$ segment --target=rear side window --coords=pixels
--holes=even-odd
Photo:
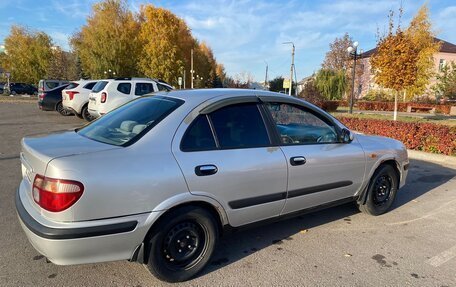
[[[93,90],[92,89],[97,82],[91,82],[89,83],[88,83],[84,86],[82,87],[89,90]]]
[[[157,97],[146,97],[134,100],[116,109],[82,128],[77,131],[78,134],[93,140],[108,144],[119,146],[126,146],[135,142],[176,109],[185,102],[181,100],[167,97],[155,96]]]
[[[257,105],[253,103],[251,104],[241,104],[224,107],[210,114],[210,118],[214,127],[219,144],[222,149],[257,147],[268,146],[270,142],[265,125]]]
[[[59,82],[45,82],[48,89],[53,89],[59,86]]]
[[[108,83],[108,81],[100,81],[96,83],[92,89],[92,92],[97,93],[103,90]]]
[[[64,89],[66,90],[73,89],[79,86],[79,84],[74,82],[72,82]]]
[[[199,151],[216,149],[216,144],[209,124],[207,116],[201,114],[190,126],[187,130],[182,140],[181,145],[181,151]]]
[[[118,91],[124,94],[130,94],[131,90],[131,83],[119,83],[117,87],[117,91]]]
[[[135,88],[135,95],[140,96],[150,93],[154,92],[154,88],[152,83],[136,83]]]

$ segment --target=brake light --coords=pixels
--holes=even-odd
[[[79,92],[77,91],[68,91],[66,92],[69,97],[69,100],[73,100],[75,94],[79,94]]]
[[[101,103],[105,103],[107,99],[107,93],[106,92],[102,92],[101,97]]]
[[[45,98],[46,94],[46,93],[43,92],[39,94],[39,99],[42,100]]]
[[[84,190],[83,184],[79,182],[70,180],[57,179],[45,177],[37,174],[34,179],[32,193],[34,200],[38,205],[46,210],[53,212],[60,212],[70,207],[81,197]]]

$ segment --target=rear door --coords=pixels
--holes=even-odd
[[[269,102],[264,104],[269,112],[279,137],[280,146],[285,155],[288,167],[288,174],[287,201],[283,213],[287,213],[337,201],[351,200],[361,186],[364,178],[365,168],[365,158],[363,149],[358,142],[341,143],[339,139],[339,129],[329,118],[319,111],[295,104],[279,102]]]
[[[175,136],[173,143],[173,152],[185,177],[190,192],[196,195],[211,197],[216,200],[224,207],[231,225],[238,226],[279,215],[284,207],[286,194],[287,176],[287,168],[284,156],[280,148],[271,146],[271,140],[257,102],[234,104],[222,107],[208,114],[200,114],[195,119],[183,122]]]

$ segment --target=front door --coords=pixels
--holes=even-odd
[[[349,143],[340,143],[337,129],[329,119],[319,112],[302,106],[284,103],[264,103],[269,110],[280,138],[280,145],[286,157],[288,168],[288,191],[287,200],[283,214],[336,201],[340,201],[352,198],[359,190],[363,182],[365,170],[365,160],[364,151],[356,139]]]
[[[184,175],[191,193],[197,195],[208,196],[216,200],[224,207],[231,225],[237,226],[280,215],[285,203],[287,182],[287,167],[283,153],[279,147],[271,147],[269,135],[259,110],[258,103],[245,103],[226,106],[206,115],[198,115],[189,126],[184,120],[173,142],[173,152]]]

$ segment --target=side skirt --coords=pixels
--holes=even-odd
[[[224,226],[223,234],[228,234],[264,225],[292,218],[302,215],[315,212],[329,208],[348,203],[357,201],[359,197],[349,197],[330,202],[308,208],[296,211],[286,214],[271,218],[252,223],[237,227],[233,227],[229,224]]]

